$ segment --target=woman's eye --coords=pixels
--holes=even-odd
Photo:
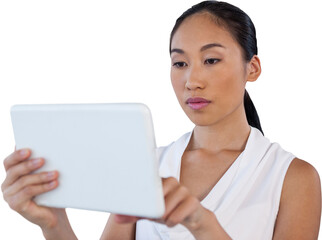
[[[186,66],[188,65],[184,62],[176,62],[172,65],[179,68],[181,68]]]
[[[205,60],[205,64],[214,64],[218,62],[220,60],[215,58],[214,58],[210,58]]]

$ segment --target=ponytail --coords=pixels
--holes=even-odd
[[[244,106],[248,123],[251,126],[256,128],[261,131],[263,135],[264,135],[263,131],[261,127],[260,121],[255,107],[246,89],[245,88],[244,101]]]

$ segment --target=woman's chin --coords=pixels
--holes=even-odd
[[[191,121],[197,126],[210,126],[216,123],[217,122],[216,119],[215,120],[213,116],[210,120],[210,118],[205,116],[197,116],[194,114],[193,116],[189,115],[188,116]]]

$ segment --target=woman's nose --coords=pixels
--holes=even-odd
[[[203,79],[202,74],[198,68],[197,67],[193,67],[195,68],[191,68],[187,73],[186,78],[186,83],[185,87],[190,90],[194,90],[199,88],[201,89],[205,88],[205,82]]]

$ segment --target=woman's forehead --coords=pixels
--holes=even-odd
[[[222,26],[218,25],[218,24],[214,17],[209,13],[204,12],[202,13],[198,13],[191,16],[184,20],[175,33],[172,39],[171,48],[190,48],[194,46],[197,47],[203,46],[210,43],[217,43],[228,47],[231,45],[236,43],[229,32]]]

